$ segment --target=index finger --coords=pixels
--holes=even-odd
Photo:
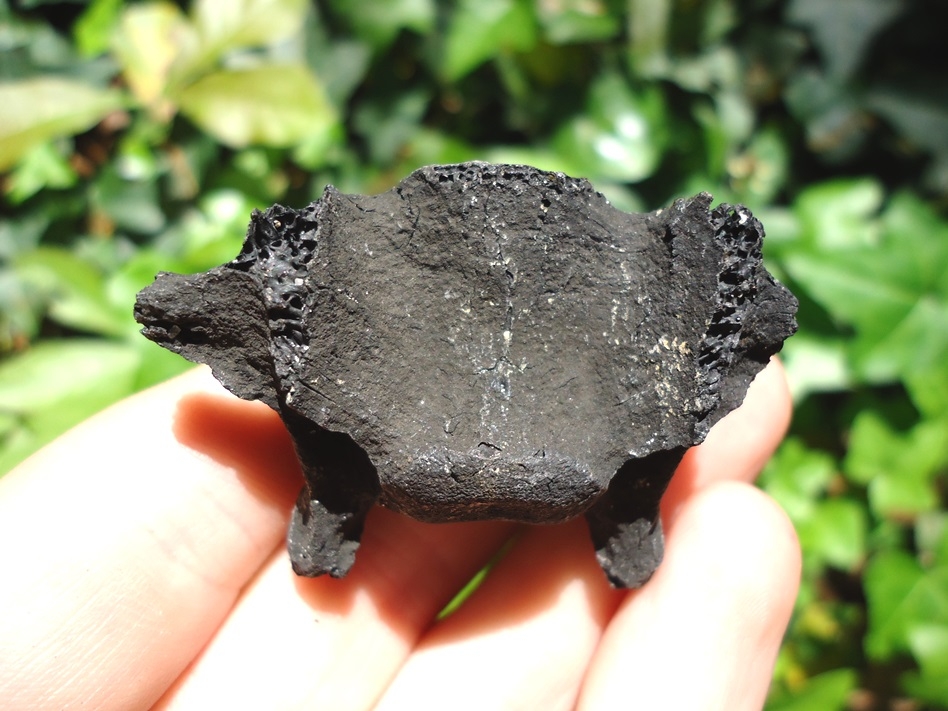
[[[80,698],[93,708],[149,707],[180,673],[225,617],[242,587],[281,540],[299,481],[298,467],[282,422],[267,406],[239,401],[224,392],[205,369],[200,369],[118,404],[63,436],[0,481],[0,566],[5,578],[0,595],[0,696],[16,708],[58,708]],[[206,451],[227,440],[230,453]]]

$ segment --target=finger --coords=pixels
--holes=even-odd
[[[356,563],[343,580],[296,578],[284,550],[275,555],[248,588],[238,605],[204,652],[159,703],[160,709],[256,708],[261,709],[307,708],[370,709],[421,635],[457,591],[484,565],[510,534],[512,525],[504,523],[424,524],[379,508],[370,511]]]
[[[784,513],[765,494],[747,484],[726,482],[707,487],[689,500],[669,532],[665,560],[652,580],[642,589],[628,594],[606,631],[591,664],[578,708],[588,710],[624,707],[633,702],[637,708],[703,709],[737,711],[762,708],[777,652],[790,617],[799,580],[800,552],[793,528]]]
[[[435,707],[446,700],[463,708],[497,708],[520,701],[539,708],[571,707],[585,666],[608,616],[602,611],[614,609],[617,599],[595,562],[586,526],[579,522],[566,527],[536,528],[521,540],[465,606],[426,636],[384,697],[380,708],[397,708],[413,699],[418,708]],[[786,427],[789,407],[781,368],[776,363],[757,380],[742,409],[720,422],[702,456],[693,457],[684,474],[689,485],[680,487],[678,497],[693,495],[695,488],[737,472],[741,478],[752,478],[751,468],[760,466],[775,448]],[[521,605],[509,619],[517,621],[494,633],[484,633],[484,620],[518,600],[547,600],[564,579],[583,586],[583,595],[562,595],[547,607]],[[716,456],[733,461],[733,469],[720,467]],[[477,676],[469,672],[474,668],[481,670]]]
[[[584,521],[573,521],[567,525],[529,527],[468,601],[425,636],[376,707],[377,711],[394,711],[400,709],[476,709],[533,708],[551,710],[572,708],[587,664],[621,595],[609,587],[595,560]]]
[[[676,514],[678,507],[696,492],[714,483],[724,481],[753,481],[779,445],[790,423],[792,404],[784,370],[779,360],[775,358],[754,379],[741,406],[727,415],[711,429],[705,441],[687,452],[670,483],[662,502],[663,519],[668,523]]]
[[[83,704],[90,708],[139,708],[153,703],[208,640],[246,583],[284,536],[286,518],[299,485],[298,469],[288,437],[277,416],[263,405],[239,401],[215,383],[204,368],[121,403],[71,431],[0,481],[0,565],[5,577],[0,594],[0,616],[0,696],[16,707],[38,709]]]

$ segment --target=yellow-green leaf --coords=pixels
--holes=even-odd
[[[193,21],[203,44],[216,48],[219,53],[252,46],[266,46],[295,35],[302,28],[308,6],[306,0],[196,0],[192,8]]]
[[[313,134],[324,132],[336,121],[335,114],[315,76],[301,65],[268,65],[252,69],[219,71],[206,76],[187,87],[179,96],[181,111],[205,131],[231,147],[244,147],[251,144],[283,147],[292,145]]]
[[[132,392],[141,359],[137,349],[126,344],[93,339],[70,339],[66,340],[48,340],[0,363],[0,412],[9,420],[0,440],[0,474],[25,457],[77,423]]]
[[[112,40],[113,51],[121,66],[124,78],[137,99],[151,110],[156,117],[167,120],[173,115],[174,107],[165,95],[172,67],[195,50],[197,42],[195,34],[183,13],[176,5],[168,2],[154,2],[146,4],[131,6],[125,9]]]
[[[37,145],[54,138],[76,134],[88,129],[97,123],[106,115],[122,106],[122,95],[114,90],[103,89],[75,80],[56,77],[41,77],[22,81],[0,84],[0,106],[5,107],[0,113],[0,170],[9,169],[24,155]]]

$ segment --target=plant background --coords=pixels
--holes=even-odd
[[[331,182],[344,191],[382,192],[419,165],[477,159],[526,163],[588,177],[621,209],[654,209],[700,189],[751,207],[767,226],[769,267],[801,298],[800,328],[784,351],[797,409],[792,431],[760,482],[791,514],[805,551],[804,578],[795,616],[779,658],[768,709],[948,709],[948,272],[948,85],[943,74],[945,11],[940,0],[324,0],[0,1],[0,473],[100,407],[185,369],[187,363],[141,338],[130,315],[134,296],[160,270],[199,272],[235,256],[251,209],[277,202],[303,206]]]

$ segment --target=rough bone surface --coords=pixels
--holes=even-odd
[[[252,216],[244,247],[233,261],[197,276],[163,273],[139,295],[135,313],[145,336],[193,361],[207,363],[224,386],[242,398],[262,400],[279,412],[293,438],[306,480],[291,520],[287,546],[298,574],[344,576],[354,561],[366,512],[377,503],[430,522],[490,519],[552,524],[585,514],[599,561],[612,584],[629,588],[644,584],[662,558],[663,542],[657,504],[686,448],[701,442],[713,424],[741,403],[751,380],[794,330],[795,298],[761,266],[762,225],[743,206],[712,206],[705,192],[653,213],[629,214],[616,209],[585,180],[523,166],[474,163],[421,168],[385,194],[347,196],[328,186],[321,199],[299,210],[276,205]]]

